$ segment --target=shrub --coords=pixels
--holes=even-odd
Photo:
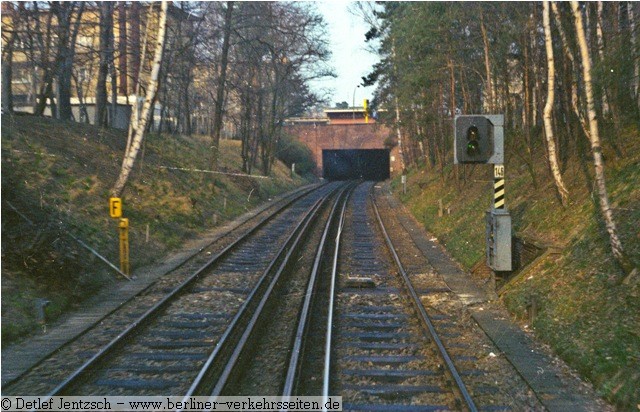
[[[295,162],[296,174],[305,175],[312,173],[316,165],[311,150],[301,142],[290,136],[285,134],[279,140],[276,151],[276,157],[289,167]]]

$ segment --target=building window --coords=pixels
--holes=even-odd
[[[88,68],[84,67],[80,67],[78,70],[78,80],[81,84],[82,83],[89,80],[90,76],[90,72]]]
[[[28,46],[26,42],[18,36],[16,36],[14,45],[14,49],[20,51],[27,50],[28,48]]]
[[[84,48],[89,50],[93,48],[93,37],[85,36],[78,36],[77,43],[77,45]]]
[[[12,83],[23,84],[30,84],[31,82],[31,70],[28,68],[17,68],[19,69],[15,70],[12,78]]]

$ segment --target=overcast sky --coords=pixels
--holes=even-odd
[[[331,63],[338,77],[334,79],[323,80],[313,83],[315,87],[332,89],[333,93],[330,102],[332,107],[338,102],[346,101],[351,107],[355,87],[361,83],[361,77],[368,75],[373,66],[378,61],[378,57],[366,51],[365,34],[369,29],[362,19],[351,14],[348,10],[350,2],[342,1],[316,1],[317,9],[324,17],[327,23],[332,53]],[[371,99],[376,86],[364,88],[362,86],[355,91],[355,106],[361,106],[364,98]]]

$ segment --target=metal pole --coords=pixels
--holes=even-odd
[[[127,275],[131,274],[130,273],[129,246],[129,239],[128,235],[129,229],[129,222],[127,218],[121,218],[119,223],[120,253],[120,259],[121,271]]]
[[[354,89],[353,93],[352,104],[352,113],[353,119],[355,122],[355,95],[356,89],[360,87],[360,85],[357,85]]]

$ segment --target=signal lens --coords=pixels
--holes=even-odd
[[[479,129],[475,126],[470,126],[467,131],[467,155],[472,156],[478,155],[480,151],[478,137],[479,139]]]

